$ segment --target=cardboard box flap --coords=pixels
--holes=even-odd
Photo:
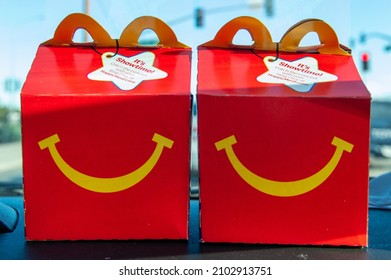
[[[51,46],[89,46],[93,45],[97,47],[144,47],[138,41],[141,34],[145,29],[151,29],[156,33],[160,41],[155,47],[178,48],[189,48],[188,46],[178,41],[176,36],[172,29],[168,25],[158,18],[150,16],[144,16],[134,19],[123,31],[119,40],[115,39],[112,39],[105,29],[91,17],[85,14],[79,13],[73,13],[64,18],[55,31],[53,38],[43,43],[44,45]],[[94,41],[91,43],[77,43],[73,42],[73,37],[76,31],[81,28],[84,29],[90,34]]]
[[[93,94],[98,95],[115,94],[119,95],[158,94],[181,94],[188,95],[188,89],[191,81],[187,78],[190,74],[191,48],[179,42],[170,27],[158,18],[146,16],[138,18],[131,22],[124,30],[119,39],[112,39],[106,31],[92,18],[83,14],[71,14],[62,21],[56,30],[53,38],[43,43],[39,48],[36,56],[42,58],[33,62],[30,72],[36,79],[27,79],[22,92],[23,95],[46,95],[55,93],[61,95]],[[140,45],[138,39],[144,29],[151,29],[155,31],[160,41],[156,46],[148,47]],[[93,37],[93,42],[81,43],[72,42],[75,31],[80,28],[84,29]],[[59,87],[63,88],[61,92],[56,91]]]
[[[273,43],[270,34],[264,25],[256,19],[248,17],[240,17],[229,22],[220,29],[214,39],[198,47],[199,59],[202,63],[199,67],[198,74],[203,83],[198,85],[198,89],[201,94],[231,95],[291,97],[352,98],[370,98],[370,94],[363,83],[348,49],[340,44],[334,31],[326,22],[316,19],[309,19],[297,23],[286,32],[279,43]],[[250,46],[238,46],[232,44],[232,38],[239,29],[248,30],[254,40],[254,44]],[[310,32],[317,32],[321,44],[317,46],[299,47],[300,40]]]
[[[160,41],[157,45],[158,47],[173,48],[190,48],[190,47],[178,41],[176,36],[172,29],[165,23],[161,20],[155,17],[149,16],[143,16],[136,19],[129,24],[123,31],[120,37],[119,41],[119,45],[123,47],[143,47],[138,41],[141,34],[144,30],[149,29],[153,30],[156,34]]]
[[[91,17],[85,14],[78,13],[74,13],[69,15],[63,19],[57,28],[54,34],[53,38],[43,43],[44,45],[51,46],[61,46],[84,45],[91,45],[91,44],[99,46],[116,46],[116,43],[102,26]],[[90,35],[94,41],[92,43],[88,43],[78,44],[73,42],[73,37],[76,31],[81,28],[86,30]]]
[[[300,48],[299,45],[304,36],[311,32],[316,32],[319,38],[321,45],[315,47],[319,53],[324,54],[332,54],[350,56],[350,51],[343,46],[339,44],[338,38],[335,32],[330,25],[323,21],[319,19],[306,19],[297,23],[290,28],[288,30],[283,36],[279,44],[279,50],[289,52],[298,52],[305,51],[314,50],[314,48]]]
[[[267,28],[262,22],[255,18],[247,16],[242,16],[234,19],[225,24],[217,33],[213,40],[206,42],[200,46],[207,47],[234,48],[248,48],[262,50],[276,50],[277,44],[273,42],[270,32]],[[251,36],[254,42],[251,46],[236,45],[232,42],[235,35],[241,29],[247,30]]]

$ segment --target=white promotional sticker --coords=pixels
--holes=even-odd
[[[109,52],[102,54],[102,61],[103,67],[100,68],[88,74],[88,78],[92,80],[103,81],[112,81],[116,86],[122,90],[131,90],[138,86],[142,82],[146,80],[152,80],[165,78],[169,75],[167,73],[153,66],[155,58],[155,54],[151,52],[144,52],[134,56],[127,57]]]
[[[264,83],[283,84],[298,92],[306,93],[310,91],[314,84],[324,82],[329,82],[337,80],[338,76],[319,70],[318,66],[318,62],[315,58],[309,57],[302,58],[294,61],[287,61],[270,56],[266,56],[263,61],[269,70],[257,77],[257,81]]]

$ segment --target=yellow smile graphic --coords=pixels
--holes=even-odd
[[[157,143],[154,151],[150,157],[141,167],[130,173],[118,177],[108,178],[100,178],[87,175],[76,170],[67,164],[63,159],[57,150],[56,145],[60,140],[57,134],[55,134],[43,140],[38,143],[41,149],[42,150],[48,148],[53,159],[57,166],[67,178],[77,185],[87,190],[102,193],[110,193],[122,191],[133,186],[139,182],[150,173],[158,161],[163,151],[164,147],[171,148],[174,142],[174,141],[155,133],[152,140]]]
[[[233,135],[215,143],[216,149],[219,151],[224,149],[230,162],[240,177],[257,190],[273,196],[286,197],[297,196],[313,190],[325,181],[330,176],[337,166],[341,158],[344,151],[350,153],[355,146],[337,137],[334,137],[331,144],[336,147],[334,154],[330,160],[321,170],[309,177],[300,180],[283,182],[270,180],[256,175],[244,166],[237,157],[233,150],[232,146],[237,142],[235,137]]]

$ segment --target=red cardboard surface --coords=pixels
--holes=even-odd
[[[316,83],[306,92],[299,92],[286,85],[284,79],[279,83],[263,83],[256,79],[269,71],[263,59],[267,56],[275,56],[274,52],[253,51],[246,49],[226,49],[198,47],[198,113],[201,219],[201,237],[204,242],[231,242],[250,243],[367,246],[367,225],[370,95],[361,80],[351,56],[311,54],[280,53],[277,63],[290,62],[309,57],[317,60],[317,69],[338,77],[335,81]]]
[[[191,103],[190,90],[190,71],[191,49],[161,48],[135,49],[119,48],[118,56],[130,57],[150,51],[155,55],[153,66],[167,73],[167,78],[143,81],[132,90],[122,90],[111,81],[99,81],[88,79],[88,74],[102,67],[102,56],[89,47],[53,47],[41,45],[38,51],[22,91],[22,119],[26,236],[28,240],[148,239],[187,239],[188,233],[189,155]],[[122,176],[128,185],[117,188],[115,182],[109,179],[102,183],[102,178],[117,178]],[[95,48],[101,53],[114,52],[114,48]],[[125,175],[138,172],[129,184]],[[55,162],[56,155],[64,160],[62,164]]]

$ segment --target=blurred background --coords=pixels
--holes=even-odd
[[[23,195],[22,182],[22,160],[20,124],[20,93],[39,44],[53,37],[54,31],[62,19],[71,13],[80,12],[89,14],[105,28],[113,38],[119,38],[122,31],[133,19],[145,15],[156,16],[170,25],[180,41],[192,47],[195,51],[197,46],[212,39],[221,26],[230,20],[238,16],[246,15],[258,18],[267,26],[271,33],[274,41],[279,41],[286,30],[298,21],[308,18],[319,18],[330,24],[338,35],[340,43],[352,49],[352,54],[362,78],[372,95],[370,176],[375,177],[391,170],[391,69],[391,30],[387,27],[391,26],[391,6],[387,0],[368,1],[364,0],[289,0],[216,0],[212,1],[200,0],[151,0],[147,1],[139,0],[128,1],[124,0],[74,0],[70,1],[48,0],[0,0],[0,33],[2,38],[0,48],[2,55],[0,61],[0,195]],[[192,159],[192,193],[196,196],[198,185],[197,176],[196,111],[194,107]],[[234,38],[234,44],[251,44],[251,38],[246,31],[240,30]],[[148,44],[157,43],[157,37],[153,32],[146,30],[139,40]],[[196,94],[196,69],[197,53],[193,52],[192,85],[192,94]],[[75,34],[74,41],[81,42],[90,40],[83,30],[78,30]],[[318,37],[309,33],[303,40],[303,44],[318,44]]]

